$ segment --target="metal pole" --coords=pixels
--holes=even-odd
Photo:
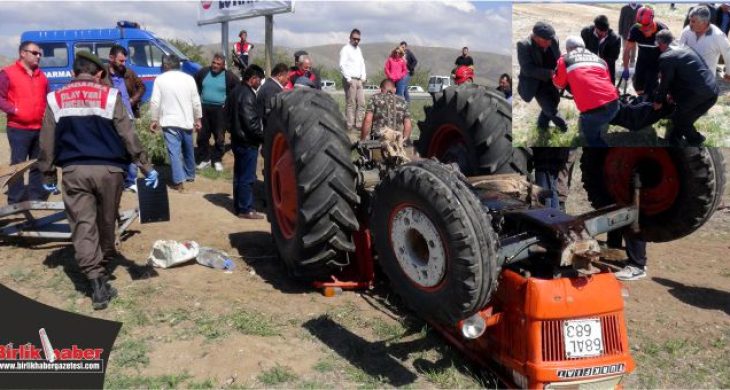
[[[225,59],[229,58],[229,28],[228,21],[224,21],[226,22],[221,22],[221,43],[222,53]]]
[[[273,54],[273,15],[266,15],[265,18],[265,69],[266,75],[270,76],[271,74]]]

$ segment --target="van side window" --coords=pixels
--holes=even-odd
[[[114,42],[105,41],[103,42],[81,42],[74,44],[74,52],[76,53],[84,51],[90,52],[94,54],[104,63],[108,63],[108,58],[111,47],[114,45]]]
[[[99,59],[105,64],[106,64],[110,61],[108,59],[111,48],[114,44],[114,42],[98,42],[100,43],[96,43],[96,54]]]
[[[68,49],[65,43],[38,43],[39,46],[43,54],[40,60],[40,67],[67,67],[69,62],[68,57]]]
[[[162,58],[165,53],[157,46],[148,41],[129,41],[129,61],[134,65],[144,67],[161,67],[162,63]]]

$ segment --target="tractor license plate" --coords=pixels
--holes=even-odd
[[[563,332],[566,358],[576,358],[598,356],[602,354],[604,350],[600,319],[584,319],[580,320],[568,320],[563,323]]]

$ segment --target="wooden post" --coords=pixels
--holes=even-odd
[[[267,76],[271,75],[272,64],[273,60],[273,15],[266,15],[265,18],[265,71]]]

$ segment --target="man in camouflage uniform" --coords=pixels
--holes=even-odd
[[[381,139],[384,134],[388,130],[394,131],[402,135],[402,141],[409,141],[412,130],[411,120],[407,102],[402,97],[395,95],[395,85],[390,79],[384,79],[380,85],[380,92],[373,95],[368,102],[366,109],[366,113],[361,130],[361,140],[374,139]]]

